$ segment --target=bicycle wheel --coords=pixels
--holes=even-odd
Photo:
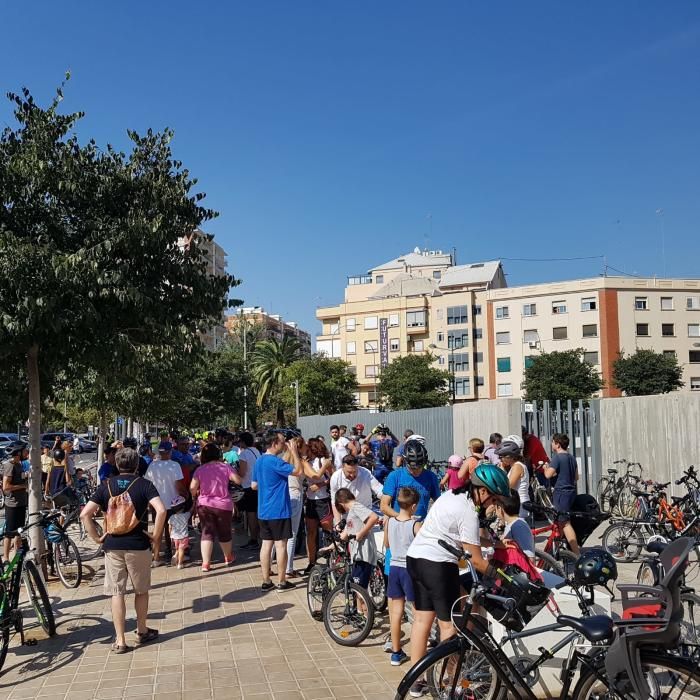
[[[535,553],[535,559],[534,564],[537,568],[551,573],[561,577],[565,577],[565,572],[563,563],[557,560],[550,554],[536,548]]]
[[[76,544],[70,538],[66,537],[59,542],[53,545],[53,557],[58,576],[65,587],[70,589],[76,588],[80,585],[82,578],[82,565],[81,556]]]
[[[359,644],[369,635],[374,623],[374,608],[368,592],[360,586],[352,582],[341,581],[327,596],[323,606],[323,617],[325,629],[335,643],[345,646],[355,646]]]
[[[682,698],[700,697],[700,671],[692,664],[680,657],[660,654],[651,654],[642,652],[641,663],[646,680],[651,692],[648,697],[658,700],[674,700]],[[595,670],[587,666],[582,667],[580,677],[571,696],[572,700],[597,700],[604,697],[610,697],[608,683],[600,678],[606,679],[604,662],[602,657]],[[626,693],[625,697],[636,697],[631,686],[626,688],[624,678],[620,689]]]
[[[92,560],[103,554],[103,550],[102,545],[94,542],[87,534],[82,526],[81,521],[72,522],[72,523],[65,528],[67,534],[73,542],[77,543],[82,562],[86,562]],[[95,520],[94,522],[97,533],[100,538],[103,534],[103,528],[99,521]]]
[[[564,572],[564,577],[568,579],[574,572],[576,563],[579,557],[569,550],[562,547],[559,547],[556,558],[561,565]]]
[[[641,585],[650,586],[658,585],[659,581],[658,563],[656,561],[646,560],[640,564],[637,574],[637,583]]]
[[[631,525],[621,523],[610,525],[604,532],[602,538],[602,547],[618,562],[631,562],[640,556],[644,543],[636,525]]]
[[[0,605],[2,608],[2,614],[0,617],[0,671],[2,670],[6,658],[9,645],[10,635],[10,629],[12,625],[12,617],[10,613],[10,607],[4,584],[0,584]]]
[[[596,488],[596,498],[602,512],[609,512],[611,505],[611,491],[609,479],[606,477],[602,477],[599,481]]]
[[[387,593],[386,595],[387,585],[386,578],[380,564],[379,563],[373,568],[368,587],[368,591],[372,600],[373,606],[376,612],[385,612],[388,602]]]
[[[615,512],[621,517],[632,518],[635,516],[637,509],[637,497],[633,494],[630,486],[626,485],[619,493],[616,501]]]
[[[327,567],[321,564],[315,564],[310,573],[307,583],[307,603],[311,616],[318,621],[322,621],[322,616],[323,602],[329,591],[329,587],[328,582],[329,576]]]
[[[23,565],[22,580],[27,591],[30,603],[37,617],[38,621],[44,630],[49,636],[53,636],[56,632],[56,628],[54,616],[49,597],[44,584],[36,567],[32,561],[24,560]]]

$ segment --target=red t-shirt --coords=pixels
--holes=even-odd
[[[538,466],[540,461],[541,462],[548,464],[550,460],[539,439],[534,434],[530,434],[525,438],[524,445],[524,457],[533,470],[538,471],[542,468]]]

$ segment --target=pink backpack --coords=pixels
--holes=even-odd
[[[531,581],[540,582],[544,582],[541,574],[534,566],[517,543],[513,541],[509,541],[509,546],[505,548],[496,548],[494,552],[493,562],[508,565],[514,565],[523,570]]]

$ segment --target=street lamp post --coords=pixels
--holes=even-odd
[[[454,405],[456,398],[456,376],[454,360],[454,342],[448,338],[448,348],[440,347],[434,344],[430,344],[428,347],[432,349],[444,350],[449,352],[449,357],[448,362],[452,369],[451,371],[452,375],[452,404]]]
[[[247,362],[247,321],[244,314],[241,314],[243,322],[243,361],[244,383],[243,391],[244,407],[244,413],[243,418],[244,430],[248,430],[248,388],[247,381],[248,383]]]
[[[300,411],[299,385],[299,379],[295,379],[293,384],[295,391],[295,399],[296,421],[296,425],[297,429],[299,427]]]

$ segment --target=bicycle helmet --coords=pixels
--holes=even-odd
[[[616,562],[610,554],[602,548],[593,548],[581,554],[575,566],[574,573],[574,580],[581,585],[606,585],[609,581],[613,581],[617,579],[618,574]]]
[[[426,443],[426,438],[421,435],[416,434],[412,434],[408,439],[406,442],[416,441],[423,445],[427,444]]]
[[[64,536],[62,529],[55,522],[51,522],[44,528],[44,532],[46,540],[51,543],[57,543],[61,542]]]
[[[125,437],[123,440],[123,444],[124,448],[138,449],[137,448],[137,441],[135,437]]]
[[[66,455],[65,451],[61,448],[57,448],[53,450],[52,455],[54,460],[58,462],[62,462],[65,459]]]
[[[479,487],[483,487],[495,495],[506,496],[510,495],[510,487],[506,473],[500,468],[494,465],[484,463],[477,465],[471,477],[471,485]]]
[[[424,466],[428,460],[428,453],[424,444],[416,440],[414,440],[412,435],[411,439],[405,443],[404,448],[403,456],[408,465],[413,466]]]
[[[500,447],[496,451],[497,456],[507,456],[520,457],[522,453],[523,441],[516,436],[511,435],[504,439]]]

